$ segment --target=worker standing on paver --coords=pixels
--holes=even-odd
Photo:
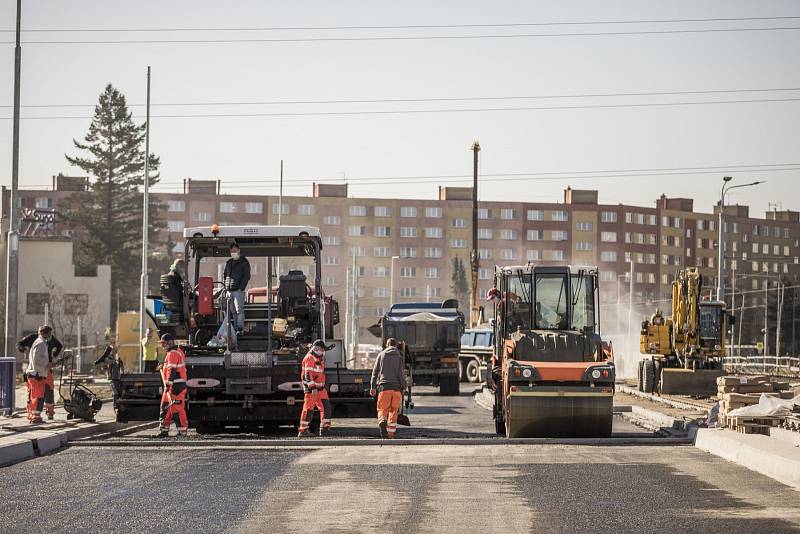
[[[185,365],[185,356],[182,350],[176,346],[173,336],[165,333],[161,338],[161,344],[166,352],[165,358],[161,368],[161,373],[163,385],[163,390],[161,404],[161,420],[159,437],[167,437],[174,415],[179,419],[176,423],[179,437],[185,436],[188,431],[188,420],[185,405],[187,390],[187,375]]]
[[[47,343],[49,366],[49,371],[45,383],[44,408],[48,420],[53,420],[55,412],[55,389],[54,385],[53,362],[60,354],[63,349],[63,345],[52,333],[52,329]],[[18,350],[23,353],[28,353],[34,342],[39,338],[39,332],[28,335],[18,343]]]
[[[41,416],[45,401],[47,375],[51,372],[48,352],[48,341],[52,335],[52,328],[44,324],[38,330],[38,336],[31,346],[28,357],[28,365],[25,373],[26,375],[29,393],[29,400],[27,410],[29,423],[43,423]]]
[[[397,422],[403,399],[403,393],[406,388],[406,381],[403,357],[397,347],[397,341],[393,338],[387,338],[386,343],[386,348],[378,354],[372,372],[370,388],[370,393],[373,397],[377,395],[377,409],[378,423],[381,437],[391,439],[395,437]]]
[[[142,344],[143,352],[144,372],[151,373],[157,371],[158,361],[158,354],[157,349],[159,343],[151,328],[147,328],[145,335],[141,342]]]
[[[244,309],[245,299],[245,291],[250,279],[251,271],[249,261],[241,253],[240,247],[236,243],[230,244],[230,253],[231,257],[226,263],[223,278],[225,287],[231,299],[236,316],[235,321],[235,326],[237,335],[242,333],[244,327],[245,315]]]
[[[325,383],[325,363],[324,356],[326,350],[330,350],[333,346],[326,346],[323,340],[317,339],[312,345],[309,351],[301,362],[301,380],[304,392],[304,403],[300,420],[298,437],[306,437],[310,435],[309,426],[313,416],[313,412],[316,407],[320,412],[320,436],[327,434],[330,430],[332,423],[331,417],[332,413],[331,405]]]

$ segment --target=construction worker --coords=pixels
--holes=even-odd
[[[145,336],[141,341],[143,352],[144,372],[150,373],[157,371],[158,361],[158,351],[157,351],[159,343],[156,337],[154,336],[151,328],[146,328]]]
[[[38,330],[38,336],[31,346],[28,357],[28,365],[25,373],[27,380],[29,395],[29,400],[27,408],[29,423],[34,424],[43,422],[41,415],[45,403],[46,383],[48,375],[51,371],[48,353],[48,341],[52,334],[52,328],[44,324]]]
[[[397,422],[403,399],[403,394],[406,388],[406,381],[403,357],[397,347],[397,341],[393,338],[387,338],[385,349],[378,354],[372,371],[370,387],[370,393],[373,397],[377,395],[377,408],[378,424],[381,437],[391,439],[395,437]]]
[[[53,363],[55,359],[59,356],[63,348],[63,344],[53,335],[51,329],[49,338],[47,343],[49,366],[49,371],[45,383],[44,408],[48,420],[53,420],[55,411],[54,384]],[[23,353],[27,353],[39,336],[39,332],[29,335],[22,339],[18,344],[18,350]]]
[[[161,420],[159,437],[166,437],[172,422],[173,416],[177,415],[178,437],[185,436],[188,431],[188,420],[185,405],[187,390],[186,380],[187,376],[185,365],[185,356],[182,350],[176,346],[173,336],[168,333],[161,336],[160,342],[166,353],[165,359],[161,367],[161,373],[163,385],[163,390],[161,404]]]
[[[245,315],[244,307],[245,301],[245,291],[250,279],[251,272],[249,261],[241,253],[240,247],[235,243],[230,244],[230,253],[231,257],[226,263],[223,276],[224,285],[231,299],[236,316],[235,321],[236,334],[241,334],[244,327]]]
[[[333,346],[326,346],[322,340],[318,339],[312,345],[301,364],[301,378],[304,394],[304,402],[300,420],[298,437],[306,437],[310,435],[309,426],[313,416],[313,412],[316,407],[320,412],[320,436],[327,434],[332,426],[331,416],[332,412],[329,397],[325,385],[325,351],[333,348]]]

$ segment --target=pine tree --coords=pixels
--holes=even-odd
[[[451,282],[450,289],[454,297],[459,300],[460,307],[467,304],[470,294],[470,288],[467,279],[464,261],[461,258],[457,257],[453,257],[451,273]]]
[[[80,168],[91,177],[88,191],[72,193],[63,204],[65,216],[78,235],[76,262],[80,272],[94,271],[97,265],[111,265],[111,296],[120,290],[120,310],[138,310],[141,262],[142,232],[142,192],[145,156],[144,150],[145,124],[135,125],[127,106],[125,96],[109,83],[99,98],[91,125],[83,143],[73,139],[75,148],[87,154],[83,156],[64,155],[69,163]],[[159,248],[158,235],[164,225],[158,215],[160,206],[150,197],[150,248]],[[159,157],[150,154],[150,185],[158,181]]]

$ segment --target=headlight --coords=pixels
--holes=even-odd
[[[338,384],[331,384],[328,389],[332,393],[336,393],[339,391],[339,387]]]
[[[522,374],[523,377],[525,378],[529,378],[532,376],[532,372],[531,369],[525,368],[527,369],[523,369]]]
[[[599,379],[601,375],[600,371],[596,369],[592,371],[592,377],[596,379]]]

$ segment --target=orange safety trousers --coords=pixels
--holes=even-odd
[[[44,406],[45,394],[45,389],[46,379],[41,377],[29,376],[27,378],[27,383],[29,395],[29,401],[27,407],[27,415],[29,422],[41,422],[41,414]]]
[[[185,389],[176,395],[170,391],[171,387],[169,390],[165,390],[162,395],[161,406],[161,430],[168,430],[172,422],[173,417],[177,416],[177,424],[179,433],[188,431],[188,419],[186,411],[185,399],[187,390]]]
[[[396,432],[397,425],[397,421],[403,397],[402,392],[397,390],[384,390],[379,392],[377,402],[377,407],[378,423],[386,422],[387,426],[386,430],[389,438],[393,438]]]
[[[331,406],[327,390],[323,389],[320,390],[316,389],[310,391],[304,395],[304,402],[301,414],[300,423],[299,427],[301,431],[308,429],[313,415],[313,411],[316,407],[320,412],[320,420],[322,428],[331,428],[332,424],[331,416],[332,412]]]

